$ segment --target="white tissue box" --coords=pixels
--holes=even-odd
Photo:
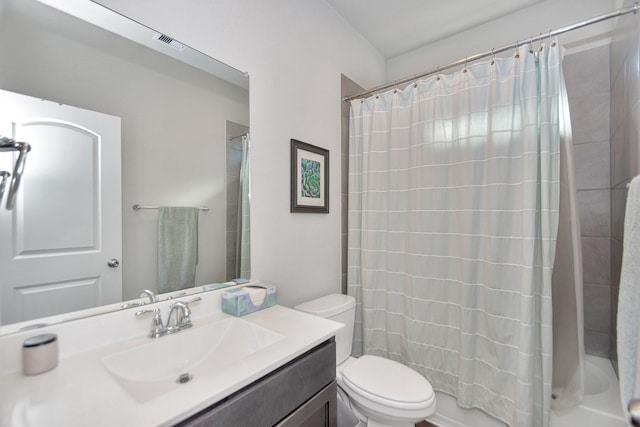
[[[223,291],[222,296],[222,308],[223,312],[236,316],[241,316],[272,306],[276,304],[276,289],[275,285],[260,283],[250,285]]]

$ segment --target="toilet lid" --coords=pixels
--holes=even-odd
[[[406,366],[391,360],[375,356],[366,355],[359,358],[344,368],[342,374],[343,382],[356,392],[380,404],[404,406],[406,404],[418,404],[432,401],[434,394],[431,384],[417,372]]]

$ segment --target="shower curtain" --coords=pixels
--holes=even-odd
[[[242,156],[240,168],[237,223],[236,260],[236,277],[250,279],[250,216],[250,144],[248,135],[244,135],[241,142]]]
[[[438,75],[401,89],[363,100],[352,101],[350,117],[348,292],[357,299],[355,351],[398,360],[423,374],[435,389],[456,397],[461,407],[477,407],[512,426],[548,426],[551,397],[552,331],[551,281],[558,225],[560,128],[565,126],[561,98],[563,87],[560,46],[554,41],[535,52],[528,46],[520,47],[513,56],[476,64],[450,75]]]
[[[583,293],[582,260],[580,226],[577,204],[572,135],[569,114],[568,99],[564,87],[560,94],[560,114],[564,116],[559,120],[561,141],[560,148],[560,188],[559,219],[556,252],[552,277],[553,335],[553,361],[552,408],[562,410],[579,404],[584,394],[585,368]]]

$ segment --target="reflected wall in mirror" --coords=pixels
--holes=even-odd
[[[154,31],[86,0],[45,0],[49,3],[79,4],[104,21],[111,32],[36,0],[0,0],[0,87],[4,95],[0,133],[39,140],[29,154],[15,209],[0,208],[0,317],[3,325],[137,298],[145,288],[158,293],[158,216],[158,209],[132,210],[133,205],[209,207],[197,215],[197,261],[194,286],[226,281],[249,273],[248,220],[248,166],[240,164],[248,144],[249,108],[248,76],[193,50],[168,41]],[[0,170],[9,170],[15,159],[8,153],[0,153]],[[137,42],[113,33],[115,25]],[[105,122],[106,130],[93,125],[95,117]],[[98,271],[86,270],[94,262]],[[117,236],[115,244],[107,243],[112,236]],[[17,101],[14,94],[28,95]]]

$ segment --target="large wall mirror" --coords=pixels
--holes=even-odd
[[[247,75],[88,0],[0,0],[0,135],[31,144],[13,210],[7,209],[6,192],[0,204],[0,331],[7,333],[42,318],[69,319],[102,312],[123,307],[147,289],[157,294],[176,290],[158,282],[166,270],[181,269],[182,260],[165,255],[177,251],[196,260],[194,278],[187,288],[190,294],[204,286],[250,276],[248,203],[249,115],[249,80]],[[160,227],[160,207],[197,207],[195,245],[170,247],[177,225],[164,221]],[[0,171],[12,172],[18,153],[0,150]]]

